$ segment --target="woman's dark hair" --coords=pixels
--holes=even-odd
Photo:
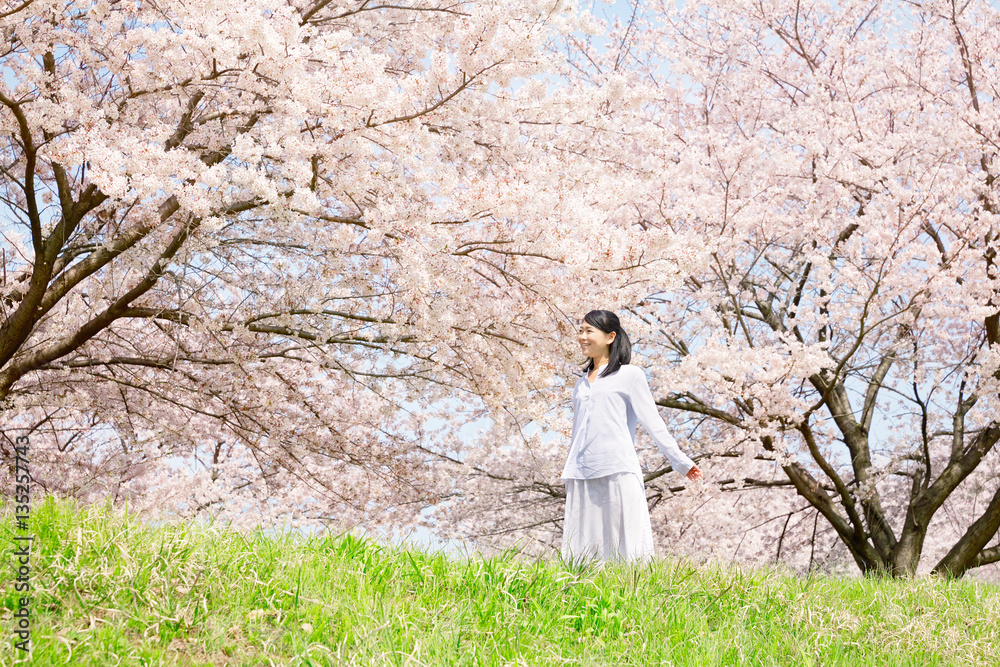
[[[629,365],[631,357],[631,343],[626,333],[622,328],[618,317],[615,313],[605,310],[593,310],[584,315],[584,321],[607,335],[615,331],[616,335],[609,348],[609,362],[598,377],[603,377],[617,372],[622,365]],[[594,359],[589,357],[587,366],[584,368],[584,372],[589,373],[594,369]]]

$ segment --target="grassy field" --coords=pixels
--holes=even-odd
[[[508,553],[500,557],[462,559],[386,547],[352,537],[300,539],[249,536],[198,523],[152,528],[97,506],[78,511],[73,503],[48,501],[32,508],[31,528],[36,537],[31,562],[35,598],[31,606],[33,657],[23,665],[604,665],[913,665],[1000,665],[1000,589],[989,585],[924,578],[907,581],[791,577],[775,570],[711,567],[671,558],[644,566],[609,565],[574,568]],[[13,649],[13,529],[10,506],[3,506],[0,533],[5,554],[0,665],[16,664],[20,654]]]

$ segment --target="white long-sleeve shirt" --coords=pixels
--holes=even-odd
[[[572,398],[574,417],[569,453],[561,479],[590,479],[620,472],[633,472],[642,479],[642,473],[635,447],[637,420],[646,429],[675,471],[685,475],[695,463],[680,450],[659,414],[643,370],[633,365],[622,365],[617,372],[605,377],[598,377],[592,384],[586,372],[576,383]]]

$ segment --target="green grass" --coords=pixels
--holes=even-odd
[[[990,585],[925,578],[909,581],[793,577],[777,570],[706,566],[671,557],[646,566],[609,565],[572,568],[511,553],[498,557],[461,559],[383,546],[353,537],[297,538],[244,537],[214,525],[184,524],[153,527],[98,506],[78,510],[72,502],[48,500],[32,508],[33,554],[33,665],[39,665],[691,665],[913,665],[1000,665],[1000,590]],[[0,624],[3,636],[0,665],[17,664],[11,636],[16,598],[10,577],[4,575]],[[11,568],[14,536],[10,507],[4,504],[0,526],[6,568]]]

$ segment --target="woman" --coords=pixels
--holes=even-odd
[[[616,315],[607,310],[592,310],[586,314],[579,330],[579,340],[584,355],[590,358],[584,374],[576,383],[573,393],[574,422],[568,458],[562,474],[567,489],[562,550],[563,559],[571,561],[591,557],[606,559],[619,558],[630,561],[653,557],[654,548],[642,473],[635,449],[636,421],[642,424],[675,470],[695,481],[703,476],[700,470],[678,447],[658,413],[643,370],[630,365],[631,344]]]

